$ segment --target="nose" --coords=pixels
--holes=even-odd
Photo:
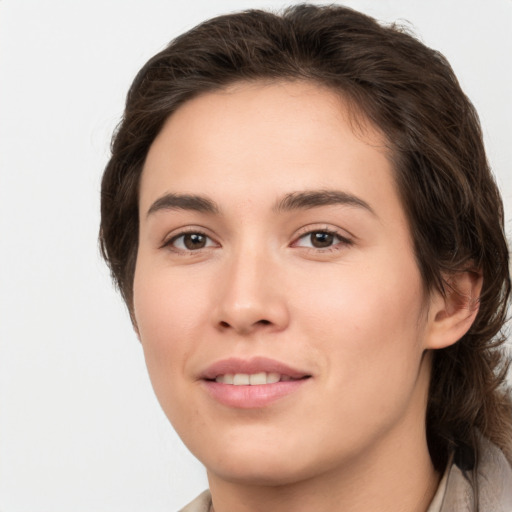
[[[280,279],[276,262],[264,251],[258,251],[253,248],[239,251],[226,263],[216,295],[216,304],[214,318],[216,328],[222,331],[230,331],[246,336],[261,331],[277,332],[285,329],[289,322],[289,314],[284,288]]]

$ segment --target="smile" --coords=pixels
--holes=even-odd
[[[209,396],[219,403],[230,408],[241,409],[254,409],[267,407],[278,401],[288,397],[295,396],[311,379],[312,375],[305,371],[293,368],[281,362],[267,358],[258,357],[248,360],[236,359],[232,358],[216,362],[209,367],[199,376]]]
[[[293,380],[297,380],[288,375],[284,375],[274,372],[260,372],[252,374],[242,373],[218,375],[215,379],[216,382],[225,384],[238,386],[247,385],[262,385],[273,384],[279,382],[285,382]]]

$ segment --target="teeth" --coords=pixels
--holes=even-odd
[[[267,383],[267,376],[265,372],[260,372],[262,373],[252,374],[249,377],[249,381],[250,385],[262,385]]]
[[[280,381],[286,381],[293,380],[288,376],[281,376],[280,374],[272,372],[261,372],[254,374],[230,374],[220,375],[216,377],[215,381],[219,383],[238,385],[262,385],[276,383]]]
[[[269,384],[279,382],[281,379],[281,375],[277,373],[268,373],[267,376],[267,383]]]
[[[235,374],[234,377],[233,381],[233,385],[249,385],[250,383],[250,376],[247,374]]]

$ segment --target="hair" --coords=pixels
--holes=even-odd
[[[133,322],[133,282],[138,246],[138,187],[147,152],[166,120],[185,102],[199,95],[224,88],[237,82],[306,80],[340,93],[360,114],[383,132],[388,142],[396,176],[397,186],[410,226],[417,261],[427,292],[436,289],[447,294],[447,277],[461,271],[477,270],[484,278],[478,313],[470,330],[454,346],[434,351],[426,419],[427,438],[432,461],[440,471],[446,463],[449,451],[466,446],[475,454],[478,431],[512,457],[512,402],[505,389],[509,360],[505,352],[503,328],[507,311],[510,283],[502,201],[486,159],[478,116],[443,55],[425,46],[399,25],[384,26],[364,14],[339,6],[316,6],[306,4],[293,6],[279,14],[254,10],[217,17],[203,23],[175,39],[165,49],[150,59],[137,75],[127,95],[125,113],[112,141],[112,154],[102,179],[100,246],[115,281],[127,305]]]

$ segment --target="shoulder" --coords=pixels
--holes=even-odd
[[[496,446],[484,438],[479,436],[478,465],[474,470],[465,470],[454,463],[448,470],[446,489],[442,505],[441,512],[472,512],[476,510],[483,512],[512,512],[512,467],[501,450]],[[478,502],[478,507],[474,505]]]
[[[191,502],[178,512],[209,512],[211,505],[211,497],[210,493],[207,489],[198,496]]]
[[[501,450],[496,446],[485,439],[481,437],[479,454],[480,462],[477,474],[478,486],[481,506],[487,506],[482,510],[512,512],[512,467]]]

